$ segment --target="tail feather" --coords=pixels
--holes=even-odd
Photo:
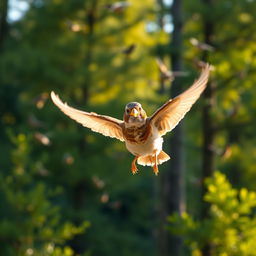
[[[154,156],[152,155],[149,155],[145,156],[140,156],[137,161],[138,164],[145,166],[154,166],[155,162],[154,160]],[[168,161],[170,158],[170,156],[163,151],[162,151],[158,154],[157,159],[157,164],[159,165],[166,161]]]

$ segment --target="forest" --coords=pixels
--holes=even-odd
[[[0,227],[0,254],[6,256],[232,256],[256,256],[256,91],[255,87],[256,77],[256,0],[142,0],[115,1],[99,0],[0,0],[0,7]],[[154,175],[151,167],[138,165],[139,171],[134,176],[131,172],[131,163],[134,157],[126,148],[123,142],[93,132],[67,117],[53,103],[50,96],[52,90],[65,102],[80,110],[111,116],[122,120],[125,107],[128,102],[140,102],[149,117],[169,99],[173,98],[191,86],[208,62],[212,66],[206,89],[176,128],[164,136],[163,148],[172,158],[159,166],[159,175]]]

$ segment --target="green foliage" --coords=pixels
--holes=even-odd
[[[165,95],[160,95],[159,74],[154,58],[160,54],[168,65],[169,53],[176,50],[169,47],[172,34],[167,33],[156,24],[157,17],[163,23],[170,19],[168,5],[160,9],[161,1],[148,0],[144,1],[130,0],[131,5],[122,12],[113,12],[104,7],[110,1],[102,0],[38,0],[29,2],[29,8],[22,19],[8,23],[8,30],[0,51],[0,148],[1,185],[0,192],[1,205],[0,220],[0,246],[2,255],[86,255],[112,255],[127,256],[153,255],[155,251],[154,233],[157,228],[157,218],[160,205],[156,187],[167,164],[161,165],[159,177],[155,178],[148,167],[141,167],[138,175],[132,176],[130,172],[131,156],[120,142],[93,133],[64,116],[49,100],[49,91],[54,90],[69,104],[82,109],[112,116],[122,119],[123,109],[127,102],[136,100],[142,103],[149,115],[168,98],[171,83],[165,81]],[[207,181],[208,191],[205,199],[211,206],[211,213],[208,219],[202,222],[197,220],[201,203],[199,199],[201,183],[200,177],[202,140],[200,127],[202,98],[193,107],[184,121],[185,125],[186,171],[188,213],[184,213],[182,217],[172,216],[172,230],[186,236],[194,256],[200,255],[201,248],[208,242],[212,242],[215,255],[254,255],[253,239],[255,240],[254,220],[255,194],[246,190],[256,187],[255,162],[256,158],[255,137],[256,92],[254,88],[256,63],[255,54],[255,1],[214,1],[214,8],[208,8],[199,0],[184,1],[184,35],[183,40],[184,70],[190,74],[184,80],[184,88],[188,87],[199,72],[193,65],[196,59],[200,59],[203,53],[188,42],[192,36],[202,40],[204,17],[215,23],[213,52],[209,52],[209,60],[215,68],[210,77],[216,86],[216,98],[213,118],[216,124],[217,135],[214,150],[217,156],[217,167],[229,177],[230,183],[219,173]],[[132,54],[124,54],[123,50],[132,44],[137,44]],[[152,24],[155,29],[147,30],[148,24]],[[89,222],[91,226],[84,234]],[[236,187],[244,187],[236,190],[231,183]]]
[[[158,33],[148,33],[145,28],[148,21],[154,20],[154,1],[150,0],[140,2],[133,0],[130,7],[119,13],[114,13],[104,6],[110,2],[103,0],[98,1],[90,0],[65,0],[49,1],[31,1],[28,10],[20,21],[9,23],[9,33],[5,40],[4,47],[0,53],[0,109],[3,114],[0,118],[0,130],[1,150],[0,160],[5,170],[2,180],[4,187],[0,198],[10,205],[2,219],[17,226],[22,221],[22,230],[15,237],[15,241],[21,239],[22,253],[27,248],[32,248],[35,254],[46,252],[46,248],[55,248],[57,255],[64,253],[65,245],[76,253],[82,255],[90,251],[92,255],[115,255],[117,248],[120,256],[153,254],[153,239],[151,232],[153,209],[152,192],[154,186],[152,173],[146,168],[141,168],[140,176],[133,177],[130,172],[131,157],[120,142],[95,134],[65,117],[53,104],[49,99],[49,94],[52,89],[71,105],[90,111],[113,116],[122,119],[124,106],[129,101],[141,101],[151,114],[158,102],[163,102],[164,98],[156,98],[158,72],[155,60],[150,53],[158,41]],[[92,225],[84,235],[79,228],[88,220]],[[123,50],[132,44],[136,44],[135,50],[129,55],[124,54]],[[24,242],[21,235],[26,231],[32,243]],[[13,205],[19,205],[20,209],[15,216],[8,213],[13,211]],[[4,243],[6,249],[14,247],[9,243]],[[33,209],[31,213],[27,213],[27,205]],[[78,229],[65,222],[75,223]],[[162,35],[162,42],[168,37]],[[11,141],[9,133],[13,139],[20,142]],[[10,224],[6,232],[12,230]],[[21,217],[13,221],[16,215]]]
[[[36,181],[36,175],[33,170],[33,163],[30,158],[30,146],[29,148],[30,139],[22,133],[16,136],[12,136],[12,140],[14,147],[12,154],[12,167],[8,172],[2,171],[0,178],[0,182],[1,186],[0,193],[2,200],[0,218],[0,232],[1,250],[4,255],[65,255],[69,256],[74,255],[71,248],[63,245],[77,235],[83,233],[88,226],[88,221],[77,226],[67,221],[63,222],[61,215],[61,208],[54,205],[52,200],[61,192],[60,188],[49,189],[43,181]]]
[[[245,188],[237,189],[233,188],[226,178],[225,175],[219,172],[215,172],[214,177],[208,178],[206,182],[207,188],[207,192],[204,200],[210,204],[210,210],[209,217],[203,221],[194,220],[188,213],[184,213],[180,216],[176,215],[169,217],[169,229],[176,234],[183,235],[189,245],[194,256],[201,255],[202,248],[207,244],[211,244],[212,255],[231,256],[243,256],[256,255],[256,247],[255,243],[256,235],[256,218],[253,214],[256,206],[256,192],[249,191]]]

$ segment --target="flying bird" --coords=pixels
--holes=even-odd
[[[109,116],[96,114],[97,113],[82,111],[69,106],[61,101],[59,97],[52,90],[51,97],[55,105],[65,114],[79,123],[95,132],[114,138],[124,142],[128,151],[132,153],[135,157],[131,165],[131,170],[134,175],[139,170],[137,169],[136,162],[141,165],[152,166],[156,176],[158,173],[158,165],[170,159],[169,155],[165,153],[162,149],[163,140],[162,136],[174,129],[199,97],[206,87],[208,81],[210,70],[210,65],[206,65],[202,70],[200,77],[193,83],[191,87],[173,99],[169,100],[161,107],[154,112],[149,118],[139,102],[131,102],[126,105],[124,110],[123,121]]]
[[[201,70],[203,68],[207,65],[207,63],[203,61],[196,58],[194,59],[193,60],[193,64],[194,64],[196,68]],[[210,71],[214,71],[215,69],[216,68],[212,65],[210,65]]]
[[[130,45],[126,47],[126,48],[122,50],[122,53],[126,55],[127,56],[131,55],[131,54],[135,49],[137,45],[135,44],[130,44]]]
[[[214,51],[214,47],[206,43],[202,42],[201,43],[198,39],[194,38],[190,38],[190,43],[194,46],[203,51]]]
[[[176,78],[175,77],[181,76],[179,77],[183,76],[187,76],[188,74],[187,72],[181,71],[172,71],[167,68],[167,67],[160,58],[156,58],[156,61],[159,69],[161,73],[161,78],[162,76],[163,80],[168,80],[172,81]]]
[[[123,1],[124,2],[117,2],[109,4],[106,4],[105,7],[106,8],[111,11],[114,12],[119,13],[117,12],[121,12],[125,9],[131,5],[131,3]]]

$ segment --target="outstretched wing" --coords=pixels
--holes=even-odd
[[[199,79],[194,82],[192,86],[182,93],[173,99],[171,99],[167,102],[153,114],[150,118],[150,122],[158,129],[161,136],[165,134],[175,128],[175,127],[181,120],[184,116],[190,109],[195,102],[199,97],[206,87],[208,81],[210,70],[210,66],[208,63],[203,69]]]
[[[118,139],[121,141],[125,141],[124,140],[122,129],[123,121],[122,121],[118,119],[107,116],[101,115],[99,115],[95,113],[84,112],[69,106],[61,101],[58,95],[56,95],[52,90],[51,95],[52,100],[57,107],[65,114],[76,121],[81,124],[85,127],[90,128],[92,131],[100,133],[106,136],[107,136]]]

